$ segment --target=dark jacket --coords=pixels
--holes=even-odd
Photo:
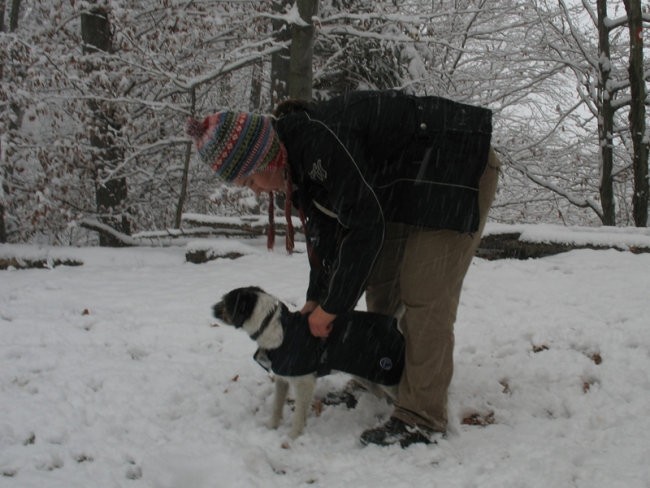
[[[382,248],[386,222],[404,223],[435,229],[447,229],[470,233],[477,230],[479,221],[478,184],[487,162],[491,136],[491,113],[488,109],[466,105],[437,97],[416,97],[393,91],[381,92],[356,92],[324,102],[310,104],[306,110],[296,110],[276,120],[276,128],[286,148],[295,192],[294,203],[303,210],[307,218],[307,231],[317,259],[313,260],[307,299],[318,301],[326,312],[338,314],[353,309],[363,291],[373,265]]]
[[[367,312],[354,311],[340,315],[333,323],[332,331],[326,340],[314,337],[310,333],[306,315],[295,312],[290,312],[283,306],[281,317],[284,339],[280,347],[270,350],[259,349],[255,354],[256,361],[264,368],[282,376],[299,376],[311,373],[323,376],[334,370],[358,376],[379,384],[388,385],[395,385],[399,382],[404,365],[404,338],[397,328],[397,322],[393,317]]]

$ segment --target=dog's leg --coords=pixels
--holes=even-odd
[[[313,373],[291,379],[295,390],[295,410],[292,424],[292,428],[289,435],[291,439],[297,438],[302,432],[305,426],[308,413],[312,402],[316,381],[316,377]]]
[[[363,378],[357,376],[353,376],[354,380],[362,386],[362,387],[375,396],[380,399],[385,399],[392,403],[396,402],[397,394],[397,386],[389,386],[377,384]]]
[[[283,409],[287,396],[289,388],[289,382],[282,377],[276,376],[275,379],[275,391],[273,405],[272,415],[268,425],[270,429],[277,429],[283,416]]]
[[[378,384],[357,376],[353,376],[354,381],[355,381],[363,388],[378,398],[387,400],[389,403],[394,404],[397,400],[397,394],[398,386],[396,385],[390,386]]]

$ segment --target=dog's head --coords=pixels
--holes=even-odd
[[[283,329],[281,321],[282,312],[286,307],[275,297],[267,293],[259,287],[251,286],[232,290],[223,296],[221,300],[213,306],[214,316],[228,325],[243,329],[261,348],[270,349],[279,347],[283,340]]]
[[[253,286],[234,289],[224,295],[220,301],[213,306],[213,315],[218,319],[229,325],[240,328],[256,314],[255,312],[261,297],[267,295],[260,287]]]

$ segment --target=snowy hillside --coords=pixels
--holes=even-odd
[[[251,358],[256,346],[243,333],[215,323],[210,306],[230,288],[252,284],[261,286],[295,308],[301,307],[308,268],[304,254],[267,253],[263,241],[213,240],[214,247],[245,255],[237,260],[219,259],[199,266],[185,262],[183,248],[155,249],[44,249],[0,245],[0,256],[25,254],[83,260],[83,266],[36,270],[0,270],[0,488],[134,487],[179,488],[320,486],[324,487],[527,487],[650,488],[650,329],[649,325],[650,254],[581,250],[537,260],[474,261],[465,283],[456,331],[456,368],[450,395],[451,430],[437,445],[400,448],[361,447],[357,436],[389,415],[391,406],[363,393],[355,410],[333,405],[311,413],[304,436],[286,445],[290,414],[277,432],[264,427],[271,409],[272,380]],[[345,376],[336,375],[319,380],[318,397],[345,384]]]

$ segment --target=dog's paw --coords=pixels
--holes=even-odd
[[[300,428],[293,427],[289,433],[288,437],[292,440],[294,440],[296,439],[302,434],[303,430],[304,429]]]

